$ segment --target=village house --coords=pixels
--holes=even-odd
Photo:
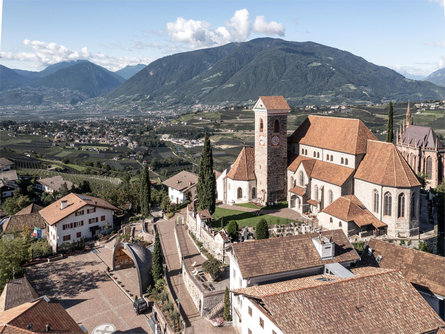
[[[435,333],[445,324],[414,288],[411,284],[407,282],[399,272],[394,270],[367,267],[351,269],[349,277],[327,274],[317,275],[280,282],[232,290],[235,298],[241,297],[243,301],[240,311],[243,321],[239,325],[241,334],[264,333],[273,334],[352,333],[389,334],[398,333],[402,334]]]
[[[63,177],[59,175],[57,175],[52,177],[40,179],[37,180],[35,186],[36,189],[47,193],[51,193],[57,192],[59,193],[63,191],[65,186],[67,191],[71,191],[73,187],[73,183],[67,180],[63,179]]]
[[[113,228],[113,217],[114,211],[120,210],[103,199],[90,196],[71,193],[39,211],[40,215],[44,218],[46,225],[46,233],[48,241],[55,251],[62,245],[72,243],[84,239],[89,239],[101,234],[106,233]]]
[[[0,157],[0,172],[7,171],[12,169],[15,163],[3,157]]]
[[[325,272],[339,272],[347,276],[351,274],[347,269],[360,258],[341,229],[316,233],[310,233],[284,237],[234,243],[228,255],[230,259],[230,291],[234,290],[273,282],[284,281],[294,278],[321,274]],[[232,310],[233,324],[240,330],[243,323],[244,314],[242,312],[244,296],[238,295],[232,299]]]
[[[39,297],[37,293],[34,289],[29,282],[26,277],[24,277],[17,279],[13,280],[6,283],[0,296],[0,313],[7,310],[15,307],[27,302],[31,302]]]
[[[13,234],[22,232],[27,229],[31,233],[37,238],[46,237],[45,233],[45,229],[46,225],[45,221],[39,213],[42,207],[36,204],[32,203],[26,207],[15,214],[1,221],[0,224],[3,234]]]
[[[18,184],[17,183],[18,178],[16,170],[8,170],[4,171],[0,171],[0,205],[7,197],[12,197],[15,190],[19,188]]]
[[[400,271],[407,281],[411,283],[442,319],[445,319],[445,257],[393,244],[376,239],[370,239],[368,246],[368,251],[364,252],[362,258],[366,263],[384,268],[394,269]]]
[[[187,199],[191,200],[195,198],[196,194],[196,186],[198,182],[198,175],[187,171],[181,171],[181,172],[164,181],[163,184],[168,187],[168,195],[170,199],[171,203],[177,204],[181,204],[187,200]]]

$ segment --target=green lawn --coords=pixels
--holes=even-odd
[[[234,204],[236,205],[236,206],[249,208],[256,209],[260,209],[261,207],[262,206],[258,206],[251,202],[247,203]]]
[[[255,212],[247,212],[216,207],[215,211],[212,216],[216,219],[213,221],[212,226],[216,228],[221,228],[221,218],[225,219],[224,220],[224,225],[226,225],[231,221],[236,221],[240,227],[249,226],[255,226],[258,221],[263,218],[267,221],[269,225],[278,224],[282,225],[285,224],[290,224],[293,220],[282,218],[277,217],[269,215],[263,215],[257,216]]]

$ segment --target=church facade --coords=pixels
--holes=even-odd
[[[255,147],[244,147],[233,165],[221,174],[217,181],[218,199],[227,204],[232,204],[249,202],[266,203],[287,199],[289,208],[303,214],[316,215],[321,226],[326,229],[343,229],[346,235],[364,235],[386,233],[394,237],[407,237],[418,233],[419,202],[420,184],[415,174],[403,156],[393,144],[380,142],[360,120],[343,118],[311,115],[299,126],[291,136],[287,137],[287,114],[290,109],[284,98],[280,96],[261,96],[254,106],[255,118]]]
[[[413,122],[409,102],[408,104],[406,118],[399,129],[396,134],[396,146],[416,174],[425,176],[426,188],[434,188],[438,186],[445,177],[445,148],[431,127],[414,125]]]

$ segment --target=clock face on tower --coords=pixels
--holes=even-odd
[[[272,146],[276,146],[279,145],[280,140],[279,136],[275,135],[273,137],[272,135],[271,142]]]
[[[264,135],[260,135],[259,138],[259,144],[260,146],[264,146],[265,144],[265,139]]]

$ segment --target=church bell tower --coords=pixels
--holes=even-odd
[[[257,200],[262,203],[275,202],[286,198],[287,152],[287,115],[290,110],[290,108],[283,96],[260,96],[253,109],[255,113],[255,170],[257,190]]]

